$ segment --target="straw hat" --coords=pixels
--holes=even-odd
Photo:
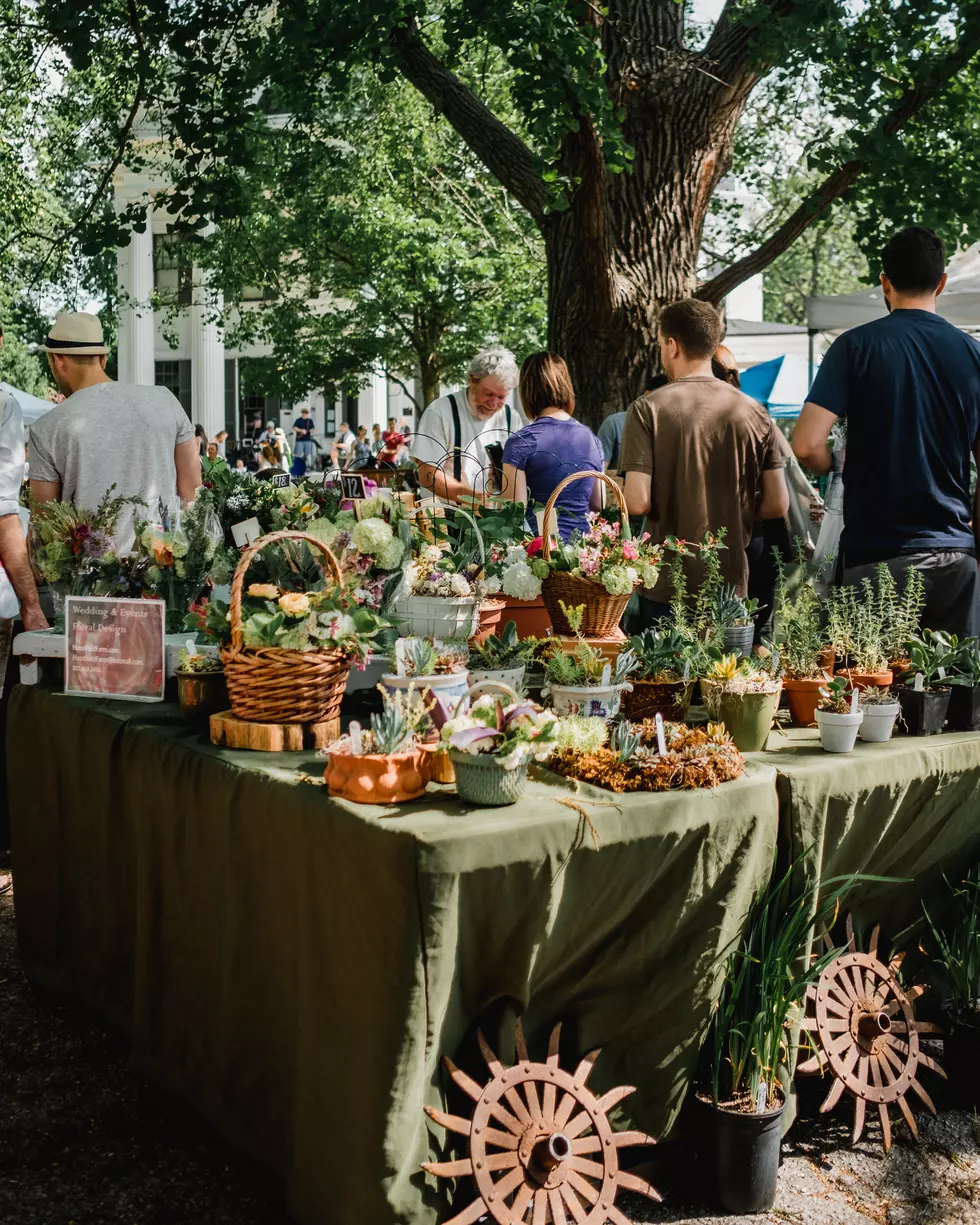
[[[108,351],[104,343],[102,324],[97,316],[87,313],[66,311],[58,314],[45,342],[38,346],[40,351],[70,356],[107,355]]]

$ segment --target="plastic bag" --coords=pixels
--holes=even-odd
[[[828,482],[824,503],[825,510],[812,561],[814,572],[814,586],[820,596],[825,598],[833,586],[841,536],[844,524],[843,503],[844,499],[843,462],[843,452],[835,450],[833,454],[832,467]]]

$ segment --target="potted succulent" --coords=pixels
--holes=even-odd
[[[827,659],[826,635],[823,630],[820,598],[811,581],[805,581],[791,594],[782,564],[778,568],[776,591],[776,629],[775,638],[783,669],[783,685],[792,722],[796,727],[808,727],[813,724],[821,687],[826,681],[825,673],[833,670],[833,657]]]
[[[508,686],[518,692],[523,684],[526,667],[537,646],[537,640],[533,638],[519,639],[516,624],[513,620],[508,620],[500,636],[491,635],[481,644],[470,644],[469,673],[471,683],[492,680]]]
[[[571,651],[565,650],[556,641],[547,656],[545,691],[558,715],[581,714],[611,719],[619,713],[623,691],[630,687],[630,677],[637,667],[636,657],[628,646],[622,649],[612,666],[600,649],[588,643],[580,635],[583,607],[570,608],[562,602],[562,611],[579,640]]]
[[[737,595],[734,587],[726,584],[718,589],[713,612],[715,624],[722,637],[722,647],[725,653],[733,653],[739,657],[751,655],[755,632],[755,619],[759,609],[759,601],[754,599],[745,599]]]
[[[326,751],[327,761],[324,777],[330,795],[358,803],[389,804],[415,799],[423,794],[429,780],[428,756],[423,752],[420,741],[421,728],[427,720],[426,706],[416,689],[411,686],[406,690],[391,692],[381,690],[384,702],[382,711],[371,715],[370,730],[363,730],[353,722],[347,734],[330,745]]]
[[[980,731],[980,642],[974,638],[969,638],[954,647],[954,657],[948,676],[951,687],[948,711],[948,726],[951,731]]]
[[[389,691],[414,689],[441,698],[450,703],[455,702],[466,690],[469,683],[467,676],[469,652],[465,642],[435,642],[427,638],[404,638],[398,640],[390,656],[393,671],[382,675],[383,688]]]
[[[556,737],[557,717],[532,703],[522,702],[512,690],[495,682],[484,682],[470,688],[460,700],[455,715],[441,727],[441,744],[453,762],[458,797],[465,802],[485,806],[499,806],[516,803],[526,787],[528,766],[532,760],[543,760],[550,756]],[[484,695],[469,703],[477,690],[491,688],[498,692]]]
[[[195,649],[193,641],[189,640],[187,646],[180,651],[176,671],[178,704],[185,717],[194,721],[204,721],[214,714],[228,709],[229,702],[222,661],[218,654],[203,654]]]
[[[627,718],[637,722],[647,718],[652,718],[659,712],[666,721],[684,722],[690,704],[693,681],[690,677],[690,652],[688,642],[675,627],[662,630],[648,629],[630,639],[630,647],[637,660],[637,668],[631,679],[632,689],[624,691],[622,702],[623,711]]]
[[[765,666],[755,666],[746,659],[739,660],[734,654],[727,654],[704,669],[701,678],[702,697],[711,719],[723,721],[740,752],[761,751],[765,746],[779,702],[782,680]]]
[[[852,751],[855,745],[858,732],[865,715],[857,706],[857,695],[850,690],[846,678],[838,676],[832,679],[827,677],[827,682],[820,692],[820,698],[815,713],[823,750],[834,753],[847,753]]]
[[[944,923],[938,925],[923,905],[934,948],[934,962],[944,995],[942,1007],[948,1029],[944,1042],[944,1070],[960,1104],[972,1108],[980,1107],[980,869],[973,868],[956,887],[947,883],[951,897],[949,906],[944,909]]]
[[[908,646],[910,667],[897,691],[905,724],[910,735],[927,735],[941,733],[950,701],[951,689],[945,673],[953,666],[955,658],[949,637],[941,632],[924,630],[921,635],[910,640]]]
[[[864,579],[860,587],[836,588],[831,598],[831,623],[834,627],[834,644],[840,664],[845,665],[839,669],[853,687],[861,690],[869,686],[886,687],[892,683],[893,675],[888,665],[887,634],[887,623],[884,619],[871,580]]]
[[[858,730],[859,739],[866,742],[887,742],[891,737],[895,722],[901,711],[898,699],[890,688],[868,687],[860,693],[859,707],[865,716]]]

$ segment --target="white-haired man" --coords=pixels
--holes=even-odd
[[[436,399],[423,412],[412,440],[411,454],[417,464],[420,485],[442,499],[453,503],[485,493],[493,465],[486,448],[495,444],[501,447],[508,437],[526,424],[518,410],[507,404],[507,397],[518,384],[519,372],[514,355],[506,349],[488,349],[477,354],[470,364],[466,389]]]

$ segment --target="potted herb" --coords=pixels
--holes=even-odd
[[[467,670],[469,654],[466,642],[436,642],[427,638],[402,638],[397,641],[390,656],[393,671],[382,676],[382,686],[389,691],[414,689],[420,692],[428,691],[431,695],[452,703],[460,698],[468,686]]]
[[[534,704],[521,701],[513,691],[492,681],[471,687],[460,700],[455,714],[441,729],[442,747],[453,762],[458,797],[465,802],[486,806],[499,806],[515,803],[524,792],[530,760],[545,760],[554,746],[558,719],[552,712],[544,711]],[[475,690],[490,686],[504,696],[487,694],[467,705]]]
[[[850,691],[846,678],[838,676],[832,679],[828,678],[826,684],[820,691],[820,700],[816,708],[815,715],[822,746],[826,752],[847,753],[853,750],[859,729],[865,715],[857,706],[857,694]]]
[[[229,702],[222,663],[219,654],[204,654],[195,650],[193,641],[189,640],[187,646],[180,651],[176,672],[178,704],[185,717],[193,721],[204,721],[214,714],[228,709]]]
[[[554,709],[558,715],[581,714],[611,719],[619,712],[623,691],[630,687],[630,677],[637,667],[637,660],[631,649],[625,646],[612,666],[600,650],[580,637],[584,606],[570,608],[562,602],[562,610],[578,639],[574,648],[568,652],[555,642],[546,660],[546,686]]]
[[[420,741],[421,728],[427,720],[427,707],[414,687],[393,692],[382,691],[384,703],[382,711],[371,715],[370,730],[363,730],[353,722],[347,734],[329,746],[324,777],[330,795],[358,803],[389,804],[415,799],[423,794],[429,780],[428,756],[423,752]]]
[[[777,565],[776,604],[776,644],[780,653],[783,670],[783,683],[792,722],[796,727],[808,727],[813,724],[821,687],[826,681],[825,672],[833,670],[833,658],[827,660],[826,634],[823,629],[820,598],[811,581],[804,581],[791,593],[781,560]]]
[[[754,599],[745,599],[737,595],[734,587],[726,584],[718,589],[713,612],[715,624],[722,637],[722,647],[725,653],[733,653],[739,657],[751,655],[755,631],[755,619],[759,609],[759,601]]]
[[[760,751],[764,748],[778,707],[782,681],[766,667],[752,665],[748,659],[740,660],[731,653],[712,663],[701,677],[702,698],[711,718],[724,722],[737,748],[743,753]]]
[[[471,683],[492,680],[508,686],[518,692],[523,682],[527,663],[533,655],[538,641],[533,638],[519,639],[516,624],[513,620],[508,620],[500,636],[490,635],[483,644],[470,645],[469,674]]]
[[[945,673],[953,666],[955,658],[949,638],[941,632],[924,630],[921,636],[911,639],[908,644],[909,668],[897,690],[903,718],[910,735],[927,735],[941,733],[950,701],[951,690]]]
[[[690,677],[689,644],[685,638],[675,627],[662,630],[648,629],[630,639],[630,647],[637,660],[637,667],[632,679],[632,689],[624,691],[622,702],[623,712],[634,723],[653,717],[659,712],[666,721],[684,722],[690,704],[693,681]]]
[[[935,951],[933,960],[944,992],[943,1008],[949,1033],[944,1037],[944,1070],[962,1105],[973,1107],[980,1106],[980,870],[974,868],[957,887],[947,884],[951,896],[943,924],[937,924],[923,904]]]
[[[876,569],[876,583],[879,613],[884,629],[884,649],[893,675],[899,675],[908,670],[909,664],[906,643],[921,632],[920,619],[925,605],[925,586],[921,572],[912,566],[905,573],[901,595],[894,577],[886,564],[882,563]]]
[[[901,709],[897,698],[891,688],[869,687],[860,693],[859,707],[865,716],[858,730],[859,739],[868,742],[887,742],[890,738]]]
[[[980,731],[980,642],[974,638],[968,638],[954,647],[954,657],[948,676],[951,686],[948,713],[948,724],[951,731]]]
[[[831,606],[836,612],[836,638],[834,642],[842,672],[853,688],[862,689],[870,686],[886,687],[892,683],[893,675],[888,666],[887,625],[883,618],[874,589],[869,579],[864,579],[860,587],[837,588],[831,597]]]

